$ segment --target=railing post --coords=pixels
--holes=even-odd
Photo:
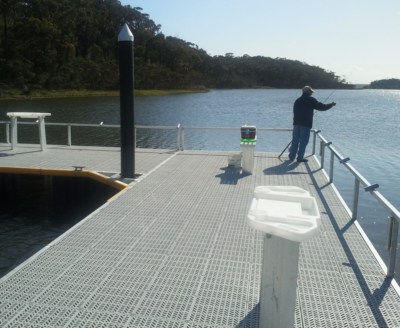
[[[322,140],[320,143],[320,153],[321,161],[320,168],[323,169],[324,165],[324,156],[325,158],[324,150],[325,146],[324,148],[324,143]]]
[[[353,203],[352,214],[352,218],[353,220],[357,219],[358,209],[359,191],[360,181],[355,177],[354,189],[353,194]]]
[[[68,146],[72,146],[72,132],[71,125],[66,126],[68,127],[67,132],[68,130]]]
[[[396,217],[392,214],[390,217],[390,226],[388,239],[389,261],[387,272],[386,276],[388,277],[386,278],[392,278],[394,277],[396,261],[396,257],[397,245],[398,235],[399,223]]]
[[[312,155],[315,155],[316,147],[316,142],[317,134],[321,132],[321,130],[316,130],[315,132],[314,130],[313,139],[313,144],[312,151]]]
[[[331,148],[330,168],[330,174],[329,183],[332,183],[333,182],[334,166],[334,158],[335,158],[333,150]]]
[[[181,150],[182,145],[181,142],[181,126],[179,123],[177,126],[177,149],[178,151]]]
[[[11,118],[11,149],[15,149],[15,146],[16,148],[18,138],[17,133],[17,117],[13,116]]]
[[[316,141],[316,133],[315,131],[313,135],[313,139],[312,154],[310,155],[315,155]]]
[[[323,141],[321,141],[321,169],[325,168],[324,167],[325,150],[326,147],[332,144],[332,142],[328,142],[326,143]]]
[[[40,116],[39,119],[39,124],[38,122],[39,128],[39,137],[41,149],[42,151],[47,149],[47,142],[45,130],[45,123],[44,116]]]
[[[183,126],[179,124],[179,131],[178,129],[179,137],[179,150],[182,151],[184,150],[184,128]]]
[[[8,123],[6,123],[6,143],[9,144],[10,144],[10,124]]]

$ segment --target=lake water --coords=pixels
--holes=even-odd
[[[137,125],[167,125],[176,126],[181,123],[185,128],[185,149],[238,150],[239,127],[245,124],[254,125],[260,128],[292,128],[292,104],[300,94],[299,90],[223,90],[206,93],[144,97],[135,97],[135,120]],[[379,191],[398,208],[400,207],[400,155],[398,143],[400,139],[400,91],[378,90],[318,90],[314,95],[319,101],[336,102],[337,106],[327,112],[317,112],[314,117],[314,128],[321,130],[324,135],[344,157],[350,157],[352,165],[370,182],[380,184]],[[6,111],[27,111],[50,112],[53,116],[46,118],[46,122],[65,123],[119,124],[119,97],[100,97],[94,98],[47,99],[28,101],[0,101],[0,121],[7,121]],[[361,192],[359,214],[360,222],[385,260],[387,256],[385,249],[388,213],[367,193]],[[115,128],[73,128],[73,144],[78,144],[119,146],[119,131]],[[174,148],[176,144],[176,134],[174,130],[166,131],[148,132],[138,130],[137,147],[164,148]],[[258,132],[257,151],[271,151],[280,153],[290,141],[290,133],[282,132],[278,133]],[[347,202],[351,205],[354,178],[341,167],[336,164],[334,181]],[[60,134],[60,127],[47,127],[48,143],[66,143],[66,128]],[[20,127],[19,138],[21,142],[31,142],[32,126]],[[236,127],[238,131],[198,131],[195,127]],[[5,141],[4,129],[0,125],[0,143]],[[329,166],[328,159],[325,167]]]

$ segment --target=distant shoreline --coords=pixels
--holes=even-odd
[[[86,90],[52,90],[34,91],[29,94],[21,94],[21,91],[17,90],[6,90],[2,92],[0,90],[0,100],[25,100],[53,98],[87,97],[115,97],[119,96],[119,90],[106,91]],[[179,89],[175,90],[135,90],[135,96],[148,96],[169,95],[178,94],[197,93],[201,93],[208,92],[208,89]]]
[[[119,90],[39,90],[32,91],[28,94],[23,94],[20,90],[12,89],[7,89],[5,90],[0,90],[0,101],[5,100],[22,100],[45,99],[81,97],[119,97]],[[135,96],[154,96],[171,95],[197,93],[206,93],[210,91],[210,89],[202,88],[196,88],[192,89],[185,89],[163,90],[158,89],[148,90],[135,90]],[[355,88],[350,90],[375,90],[378,88]],[[275,89],[277,88],[263,87],[253,88],[251,89]],[[382,90],[400,90],[400,89],[394,89],[382,88]]]

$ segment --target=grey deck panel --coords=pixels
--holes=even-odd
[[[89,170],[93,170],[99,172],[107,172],[116,173],[120,172],[120,148],[104,147],[54,146],[49,145],[48,150],[41,152],[37,145],[19,145],[15,150],[11,150],[9,145],[0,144],[0,166],[37,168],[48,169],[60,169],[73,170],[75,166],[82,166]],[[136,173],[143,174],[148,172],[168,158],[174,153],[171,150],[137,149],[135,153],[136,158],[140,158],[140,160],[135,162],[136,166]]]
[[[262,245],[262,234],[247,227],[246,218],[255,187],[259,185],[295,185],[308,190],[317,200],[323,223],[320,235],[301,244],[295,327],[400,327],[400,299],[381,269],[355,226],[350,224],[348,215],[314,160],[301,164],[279,161],[275,154],[257,153],[254,174],[243,174],[236,170],[227,168],[226,153],[186,151],[177,154],[155,150],[138,151],[136,165],[143,176],[126,191],[93,213],[55,242],[0,281],[0,327],[258,327]],[[83,162],[88,169],[119,172],[119,154],[117,149],[51,148],[45,152],[12,151],[0,150],[0,166],[63,168]]]

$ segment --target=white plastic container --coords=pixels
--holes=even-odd
[[[248,222],[250,226],[262,232],[294,241],[299,242],[310,238],[319,232],[320,222],[320,214],[314,197],[311,197],[308,192],[300,188],[293,186],[262,186],[256,188],[254,193],[255,197],[252,202],[248,215]]]
[[[242,153],[233,153],[228,155],[228,167],[239,168],[241,168],[242,157]]]

